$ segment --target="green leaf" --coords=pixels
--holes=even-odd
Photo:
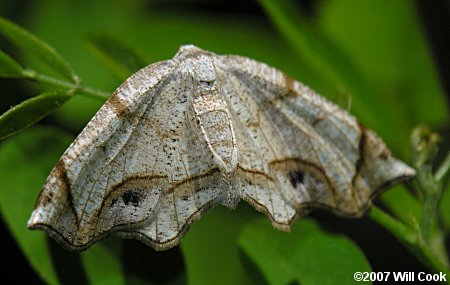
[[[50,91],[52,92],[47,92],[27,100],[11,108],[0,116],[0,140],[10,136],[33,125],[43,118],[47,116],[53,112],[72,96],[71,94],[60,91]]]
[[[58,284],[54,266],[51,261],[49,245],[45,234],[40,231],[31,231],[27,229],[26,224],[33,208],[39,191],[52,167],[64,150],[72,141],[71,137],[60,131],[42,127],[29,130],[3,143],[0,148],[0,180],[2,184],[0,195],[0,212],[7,226],[33,268],[47,284]]]
[[[36,57],[63,76],[75,83],[79,84],[79,79],[75,72],[67,61],[60,55],[48,44],[26,30],[5,19],[0,16],[0,33],[24,52],[32,55]]]
[[[291,284],[295,282],[302,285],[319,284],[356,284],[353,278],[354,272],[370,272],[371,268],[366,258],[357,246],[345,236],[323,231],[311,218],[304,218],[292,227],[290,233],[282,232],[273,229],[271,225],[265,220],[249,224],[242,232],[239,241],[245,257],[254,263],[269,284]]]
[[[2,51],[0,49],[0,77],[5,77],[16,78],[23,77],[23,68],[12,58],[8,55]]]
[[[231,211],[222,206],[218,206],[206,212],[192,227],[180,243],[186,263],[186,267],[188,280],[188,284],[217,284],[215,285],[239,284],[246,285],[251,284],[239,260],[239,248],[237,242],[239,234],[251,217],[263,214],[258,213],[246,203],[241,203],[235,210]]]
[[[92,35],[87,38],[88,46],[93,53],[103,64],[109,68],[118,79],[124,80],[143,67],[147,65],[146,61],[133,50],[127,46],[120,40],[111,36],[105,35]]]
[[[120,249],[120,241],[114,240],[110,238],[110,239],[104,241],[96,244],[91,247],[85,252],[81,253],[81,255],[86,273],[91,284],[101,285],[102,284],[126,284],[121,261],[117,253]]]

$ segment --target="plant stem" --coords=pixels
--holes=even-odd
[[[450,176],[450,151],[449,151],[446,156],[446,157],[436,172],[434,177],[437,182],[440,182],[445,183],[445,181],[444,181],[449,174]],[[442,185],[443,188],[446,185]]]
[[[92,88],[84,86],[80,86],[78,90],[78,92],[82,95],[100,100],[104,102],[106,100],[110,97],[112,93],[109,93],[105,91]]]
[[[430,241],[430,234],[433,223],[436,217],[441,195],[441,192],[438,185],[434,185],[430,183],[428,187],[428,191],[427,195],[424,195],[423,200],[422,213],[420,219],[420,229],[424,242],[429,243]]]
[[[104,101],[109,98],[111,94],[107,92],[100,90],[81,85],[78,85],[70,82],[57,79],[53,77],[38,73],[36,71],[28,69],[28,70],[23,71],[23,76],[28,79],[34,81],[65,89],[72,90],[77,93],[79,93],[98,100]]]
[[[428,244],[424,242],[420,235],[402,223],[392,217],[377,207],[373,206],[369,213],[369,217],[376,222],[388,230],[413,254],[433,272],[441,272],[450,276],[450,271],[434,253],[432,249]]]
[[[372,207],[368,214],[369,217],[388,230],[398,239],[404,244],[408,246],[415,244],[417,237],[408,227],[399,221],[395,219],[385,212],[376,206],[372,206]]]
[[[413,159],[412,161],[417,172],[417,184],[422,197],[422,213],[420,219],[420,223],[419,232],[425,243],[430,244],[430,238],[432,227],[436,218],[438,208],[442,194],[443,183],[436,180],[432,170],[433,161],[438,151],[438,147],[439,135],[426,126],[424,125],[420,125],[413,129],[411,137],[411,143],[413,154]],[[439,173],[445,173],[445,161],[444,166],[441,168]]]

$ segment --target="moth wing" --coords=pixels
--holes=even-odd
[[[133,134],[133,129],[139,122],[140,116],[151,101],[156,89],[172,71],[175,67],[176,63],[172,61],[163,61],[149,66],[134,74],[120,86],[101,108],[63,155],[50,174],[37,200],[36,205],[28,224],[31,229],[43,229],[68,249],[76,250],[85,248],[91,241],[96,230],[92,215],[97,211],[103,196],[109,187],[121,178],[121,173],[112,167],[112,163],[117,156],[126,146],[127,142]]]
[[[158,249],[168,248],[176,244],[189,225],[219,198],[225,187],[219,182],[212,183],[211,179],[220,180],[215,172],[210,173],[212,166],[204,161],[204,146],[196,142],[185,117],[190,113],[187,96],[190,86],[176,60],[170,60],[151,65],[139,71],[124,82],[98,112],[60,159],[49,176],[39,196],[28,225],[32,229],[42,229],[69,250],[82,250],[108,235],[115,232],[127,237],[137,238]]]
[[[171,108],[166,109],[162,106],[154,106],[156,110],[172,119],[159,120],[163,124],[173,124],[172,129],[168,125],[159,127],[160,131],[167,129],[166,133],[158,137],[158,144],[166,146],[154,152],[164,153],[167,177],[170,182],[168,186],[164,188],[152,213],[148,218],[131,226],[118,229],[114,234],[120,237],[137,239],[157,250],[165,250],[178,244],[181,239],[195,221],[199,219],[205,211],[218,204],[224,199],[229,188],[229,183],[216,166],[207,147],[199,138],[198,130],[194,124],[196,120],[192,105],[182,103],[179,108],[172,108],[174,104],[161,104]],[[180,79],[169,88],[180,94],[185,94],[186,90],[183,86],[188,80]],[[172,98],[177,97],[184,101],[183,96],[176,96],[167,94],[166,98]],[[110,220],[106,216],[104,220]],[[177,119],[179,119],[177,127]]]
[[[371,131],[361,126],[354,117],[318,95],[303,84],[292,79],[280,71],[263,63],[239,56],[220,56],[220,62],[229,75],[229,101],[236,124],[240,124],[236,136],[241,151],[239,164],[245,171],[247,176],[258,176],[260,180],[265,180],[267,194],[260,198],[262,192],[251,186],[244,187],[243,198],[268,214],[274,225],[281,228],[290,224],[292,220],[278,219],[274,216],[288,203],[301,214],[317,207],[329,209],[339,214],[350,216],[361,216],[370,205],[372,198],[382,189],[395,182],[415,176],[414,170],[394,157],[380,138]],[[269,193],[281,193],[285,202],[275,207],[273,198]],[[247,181],[256,180],[248,177]],[[267,190],[275,188],[279,191]]]

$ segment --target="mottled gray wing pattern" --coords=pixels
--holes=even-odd
[[[282,228],[290,223],[291,212],[287,204],[296,209],[300,214],[317,207],[325,208],[346,216],[361,216],[370,205],[372,199],[377,192],[394,182],[411,177],[416,172],[404,163],[394,158],[380,138],[357,122],[354,117],[321,97],[304,85],[290,78],[282,72],[263,63],[239,56],[223,56],[218,60],[228,77],[230,105],[238,128],[237,139],[241,151],[239,164],[242,170],[246,168],[244,181],[249,181],[243,188],[243,198],[267,213],[275,226]],[[261,197],[260,182],[256,187],[254,177],[259,177],[266,185],[265,197]],[[286,209],[282,215],[273,204],[280,205],[280,196],[285,202],[279,209]]]
[[[101,236],[95,236],[95,214],[98,210],[99,205],[109,186],[120,180],[122,173],[117,169],[113,169],[111,163],[124,148],[132,135],[135,127],[139,124],[140,118],[145,111],[155,93],[158,86],[162,84],[175,67],[176,63],[172,61],[164,61],[149,66],[136,73],[123,83],[102,107],[60,159],[50,174],[37,200],[36,207],[27,225],[32,229],[43,229],[68,249],[75,250],[82,250]],[[135,216],[136,221],[140,218]]]
[[[175,246],[193,222],[206,210],[217,203],[227,190],[227,184],[215,167],[206,147],[199,139],[196,125],[192,123],[195,119],[190,101],[192,89],[188,71],[181,66],[171,74],[157,92],[158,96],[154,99],[151,107],[147,108],[127,143],[128,148],[120,152],[111,165],[111,169],[119,169],[121,173],[114,185],[103,198],[103,202],[96,226],[96,231],[112,232],[121,237],[138,239],[158,250],[161,250]],[[133,213],[139,218],[131,220]],[[144,217],[141,213],[147,213]]]
[[[109,234],[138,239],[157,249],[163,249],[174,246],[193,221],[223,196],[228,186],[208,159],[210,155],[198,139],[198,135],[191,123],[194,119],[189,105],[190,85],[187,70],[179,66],[179,61],[172,60],[154,64],[140,71],[127,80],[105,104],[65,153],[54,168],[38,198],[35,209],[29,221],[29,227],[33,229],[43,229],[69,250],[82,250]]]
[[[381,189],[394,182],[414,175],[414,170],[393,157],[383,142],[372,132],[361,126],[351,115],[325,100],[306,87],[277,70],[262,63],[238,56],[219,56],[192,46],[183,46],[173,59],[153,64],[137,72],[119,87],[67,150],[51,172],[39,196],[28,224],[31,229],[43,229],[69,250],[82,250],[109,234],[138,239],[158,250],[166,249],[176,245],[190,226],[205,210],[219,203],[233,209],[241,198],[268,215],[275,228],[287,230],[297,216],[313,208],[322,207],[346,216],[359,216],[366,210],[375,194]]]

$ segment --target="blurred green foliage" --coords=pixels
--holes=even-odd
[[[278,1],[262,0],[257,3],[265,13],[265,18],[254,14],[209,13],[194,9],[198,1],[145,1],[141,0],[57,1],[32,1],[21,24],[51,45],[54,49],[3,21],[0,33],[19,48],[21,53],[10,55],[0,51],[0,76],[5,77],[21,77],[48,84],[42,85],[23,83],[33,96],[54,89],[51,94],[62,94],[56,99],[47,95],[35,97],[23,103],[33,110],[18,108],[29,117],[18,115],[19,120],[10,121],[11,115],[4,114],[0,119],[2,137],[10,132],[6,127],[19,131],[33,123],[63,103],[50,117],[60,128],[35,127],[0,143],[0,211],[11,232],[34,269],[44,281],[50,284],[60,284],[64,278],[54,256],[54,250],[42,233],[27,231],[26,223],[39,190],[50,170],[64,150],[103,103],[88,94],[111,93],[128,76],[143,65],[172,58],[180,45],[191,43],[220,54],[239,54],[265,62],[282,70],[331,99],[342,94],[350,94],[353,103],[351,111],[365,125],[380,134],[396,155],[408,161],[410,132],[417,123],[424,123],[439,131],[450,128],[449,113],[425,39],[411,1],[405,0],[335,0],[321,1],[314,17],[308,16],[292,1]],[[323,266],[327,263],[339,284],[347,283],[351,277],[332,270],[339,266],[342,272],[371,271],[363,252],[348,238],[320,228],[310,219],[300,219],[291,234],[275,232],[268,224],[254,220],[261,215],[242,203],[235,212],[230,212],[221,207],[210,210],[193,227],[180,245],[185,268],[180,275],[160,281],[129,274],[122,253],[126,241],[112,239],[95,245],[82,255],[60,252],[64,259],[80,258],[85,279],[94,284],[134,284],[177,283],[202,284],[245,284],[263,281],[272,284],[286,284],[294,280],[304,284],[324,284]],[[397,186],[381,196],[381,201],[394,217],[412,229],[416,227],[422,213],[421,201],[402,186]],[[448,187],[443,194],[438,219],[448,235],[450,228],[450,196]],[[142,259],[150,269],[163,260],[158,257],[152,260]],[[36,77],[30,68],[49,77]],[[15,94],[5,94],[1,96],[14,98]],[[73,134],[68,136],[61,128]]]
[[[350,240],[346,237],[338,234],[325,234],[310,218],[304,218],[302,222],[293,226],[290,235],[278,231],[266,230],[272,226],[266,221],[256,222],[244,228],[240,237],[239,243],[246,253],[257,265],[269,284],[291,284],[296,282],[300,284],[350,284],[354,282],[353,276],[354,272],[370,272],[371,268],[366,259],[360,252],[359,248]]]

